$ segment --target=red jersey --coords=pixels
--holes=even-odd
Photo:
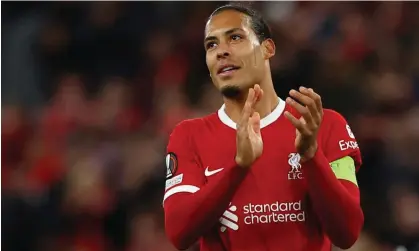
[[[262,155],[249,169],[217,217],[218,221],[208,222],[207,229],[199,236],[201,251],[236,250],[315,251],[331,251],[331,242],[323,230],[313,209],[307,189],[307,182],[300,164],[300,155],[296,153],[295,144],[296,128],[282,115],[285,110],[295,114],[297,113],[282,100],[273,112],[261,120],[261,131],[264,147]],[[235,165],[230,164],[236,155],[236,124],[225,114],[223,106],[218,112],[202,118],[184,121],[177,126],[172,133],[168,144],[166,189],[163,203],[166,215],[171,213],[172,208],[182,206],[184,211],[188,210],[188,200],[182,200],[182,197],[197,195],[204,187],[209,185]],[[343,117],[335,111],[324,109],[323,119],[318,135],[318,144],[329,162],[348,156],[354,158],[357,170],[361,164],[361,157],[357,142],[349,126]],[[209,192],[205,201],[214,199]],[[195,216],[189,215],[188,221],[194,221]],[[166,228],[172,227],[166,217]],[[214,210],[201,207],[201,210]]]

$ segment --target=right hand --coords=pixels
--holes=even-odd
[[[260,114],[257,112],[255,112],[255,106],[262,97],[263,91],[258,84],[253,87],[255,88],[250,88],[242,113],[241,117],[237,124],[236,140],[236,144],[237,150],[235,160],[240,167],[247,168],[251,166],[257,158],[261,156],[263,149],[263,143],[261,134],[260,121]]]

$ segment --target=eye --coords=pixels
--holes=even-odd
[[[214,48],[215,48],[216,44],[215,42],[208,42],[205,46],[206,49],[208,50]]]
[[[234,33],[231,37],[231,38],[233,41],[237,41],[243,38],[242,37],[242,36],[235,34]]]

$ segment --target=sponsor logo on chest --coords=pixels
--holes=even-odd
[[[306,217],[305,212],[302,207],[302,200],[285,202],[276,201],[272,203],[260,204],[248,203],[243,205],[240,218],[236,212],[238,208],[230,203],[229,207],[223,214],[219,221],[221,225],[219,231],[224,232],[228,229],[235,231],[239,230],[241,224],[247,225],[264,224],[277,224],[291,222],[304,222]]]

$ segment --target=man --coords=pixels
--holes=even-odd
[[[320,96],[311,89],[290,90],[290,96],[284,102],[275,94],[268,60],[275,55],[275,47],[268,26],[255,12],[244,7],[228,5],[216,9],[208,20],[205,30],[206,61],[213,82],[223,95],[225,103],[218,112],[202,118],[182,121],[173,131],[170,137],[166,156],[167,172],[166,189],[163,202],[167,236],[178,249],[186,249],[200,239],[201,251],[234,250],[313,251],[330,251],[332,244],[345,249],[351,247],[357,239],[363,224],[363,214],[360,207],[359,194],[355,173],[361,164],[361,158],[356,140],[344,118],[336,112],[322,108]]]

